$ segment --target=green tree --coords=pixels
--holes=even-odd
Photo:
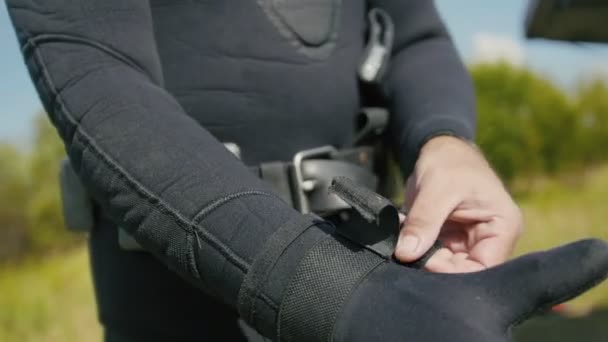
[[[566,95],[549,81],[526,69],[502,63],[496,64],[480,64],[472,66],[471,70],[477,94],[478,118],[478,143],[502,178],[508,183],[518,176],[527,176],[545,172],[555,172],[572,164],[571,143],[576,134],[577,116]]]

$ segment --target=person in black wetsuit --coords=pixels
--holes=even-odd
[[[108,341],[246,340],[237,323],[238,316],[267,338],[291,341],[332,339],[338,341],[402,340],[505,341],[511,327],[537,310],[571,297],[604,279],[608,268],[608,248],[604,242],[592,240],[533,255],[493,268],[507,258],[522,227],[519,211],[479,152],[470,143],[476,126],[472,86],[431,1],[375,0],[332,1],[72,0],[7,0],[28,69],[48,113],[64,142],[73,167],[95,201],[95,225],[90,238],[91,261],[100,316]],[[355,116],[362,104],[379,100],[391,111],[388,136],[404,174],[411,174],[406,191],[409,210],[394,257],[405,263],[419,259],[439,237],[445,246],[427,261],[427,270],[444,272],[485,271],[455,275],[424,272],[403,265],[336,234],[335,227],[315,216],[298,214],[247,167],[270,161],[288,161],[299,151],[325,145],[341,148],[351,146],[355,132]],[[360,88],[356,72],[364,49],[367,10],[380,7],[394,19],[395,37],[388,72],[373,100]],[[129,232],[150,254],[123,251],[118,247],[117,225]],[[234,142],[241,148],[239,161],[220,142]]]

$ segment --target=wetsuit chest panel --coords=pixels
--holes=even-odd
[[[299,9],[296,2],[281,0],[273,1],[273,5],[302,46],[317,44],[322,48],[334,44],[325,55],[306,55],[280,29],[266,11],[262,0],[203,1],[199,0],[151,0],[156,40],[162,64],[166,89],[173,94],[188,113],[220,140],[236,142],[241,146],[245,162],[252,163],[268,160],[287,160],[298,150],[326,144],[342,146],[350,142],[354,131],[354,118],[359,106],[359,98],[356,71],[364,45],[365,5],[363,0],[342,1],[339,8],[331,1],[327,1],[331,13],[319,14],[320,18],[313,23],[323,22],[322,28],[306,27],[306,21],[322,11],[320,2],[312,0],[310,9]],[[339,13],[340,20],[330,20]]]
[[[335,41],[338,37],[339,22],[341,10],[341,0],[258,0],[259,3],[282,34],[283,34],[303,53],[309,56],[321,58],[327,55],[335,45]]]

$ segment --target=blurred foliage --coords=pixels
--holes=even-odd
[[[576,92],[575,107],[578,114],[578,125],[577,140],[581,154],[578,158],[585,163],[595,163],[608,159],[608,152],[605,150],[608,145],[608,85],[604,82],[600,80],[590,80],[580,83]]]
[[[478,143],[504,181],[509,184],[517,178],[575,170],[607,159],[608,154],[602,152],[602,148],[608,141],[608,90],[604,82],[597,80],[584,81],[572,94],[567,94],[547,79],[529,70],[504,63],[475,65],[471,69],[477,93],[479,117],[478,132]]]
[[[64,227],[58,180],[60,160],[66,156],[63,144],[58,137],[57,133],[46,117],[40,116],[35,122],[36,133],[34,147],[30,157],[28,172],[29,183],[28,198],[26,209],[27,234],[29,238],[29,246],[32,251],[39,252],[56,248],[61,248],[73,243],[79,236],[68,231]]]
[[[28,153],[17,149],[9,145],[0,145],[0,261],[22,256],[26,254],[39,254],[62,249],[83,239],[81,237],[67,232],[64,228],[59,190],[57,183],[59,162],[65,154],[63,146],[54,129],[45,117],[41,115],[35,120],[35,139],[33,149]]]
[[[13,147],[9,145],[0,145],[0,260],[5,259],[11,256],[21,254],[26,250],[27,242],[25,211],[24,211],[27,201],[27,181],[25,161],[21,153]]]

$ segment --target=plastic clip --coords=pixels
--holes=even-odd
[[[382,79],[388,66],[394,38],[394,25],[391,18],[387,12],[377,8],[373,8],[368,14],[369,29],[367,46],[364,52],[363,59],[358,72],[360,78],[363,82],[372,83],[379,83]]]

